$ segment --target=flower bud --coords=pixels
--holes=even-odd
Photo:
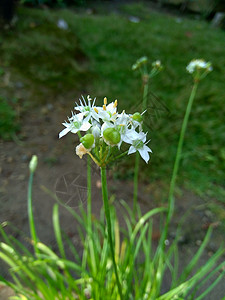
[[[132,67],[132,70],[136,70],[140,68],[142,65],[147,64],[148,59],[145,55],[144,57],[139,58],[136,62]]]
[[[92,133],[95,139],[99,139],[101,132],[101,131],[98,125],[95,125],[92,129]]]
[[[152,67],[156,69],[161,70],[162,69],[162,65],[160,60],[156,60],[156,61],[152,63]]]
[[[86,149],[91,149],[92,145],[93,147],[94,141],[94,135],[92,134],[87,134],[85,135],[81,138],[80,139],[81,142]]]
[[[139,122],[139,123],[143,121],[143,119],[142,115],[138,112],[134,113],[132,116],[133,120]]]
[[[116,145],[120,142],[121,138],[120,134],[116,129],[112,128],[108,128],[104,130],[103,135],[104,139],[106,143],[112,146]]]
[[[38,159],[36,155],[33,155],[31,160],[29,164],[29,168],[31,173],[35,172],[38,162]]]

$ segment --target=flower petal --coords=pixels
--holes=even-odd
[[[59,138],[63,137],[65,135],[70,131],[70,127],[68,127],[64,129],[59,133]]]
[[[134,146],[130,146],[128,153],[128,155],[136,152],[137,150]]]
[[[145,161],[147,164],[148,162],[150,157],[147,151],[143,149],[145,148],[144,147],[140,149],[138,149],[138,150],[141,156]]]
[[[152,152],[152,150],[146,145],[144,145],[143,148],[145,151],[153,153]]]
[[[92,125],[88,122],[86,122],[82,124],[80,128],[80,131],[87,131],[91,126]]]

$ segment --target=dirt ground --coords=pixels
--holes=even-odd
[[[33,189],[33,201],[35,221],[40,239],[55,249],[56,244],[53,236],[52,219],[52,210],[55,200],[43,190],[43,185],[76,210],[82,204],[85,208],[87,195],[86,182],[86,159],[80,160],[75,154],[76,136],[71,134],[59,140],[58,133],[64,128],[61,124],[70,112],[57,101],[58,105],[45,105],[28,112],[24,115],[21,133],[24,137],[22,141],[0,142],[0,173],[1,183],[0,194],[1,198],[0,205],[0,222],[8,222],[15,226],[14,236],[20,240],[29,234],[27,211],[27,191],[29,171],[28,166],[31,156],[36,153],[39,160],[38,167],[35,175]],[[219,225],[210,211],[205,208],[205,202],[188,191],[183,191],[176,203],[176,209],[170,232],[170,240],[175,234],[176,228],[180,218],[187,210],[192,209],[183,227],[180,239],[180,254],[183,260],[188,261],[199,247],[209,225],[213,223],[215,227],[213,236],[202,259],[202,263],[207,260],[223,241],[224,237]],[[117,199],[123,199],[132,205],[132,182],[114,180],[110,170],[109,175],[109,186],[110,194],[115,194]],[[99,170],[94,165],[92,169],[93,177],[93,199],[93,215],[98,216],[102,203]],[[72,238],[73,242],[79,244],[79,239],[75,224],[65,209],[61,208],[60,213],[61,224],[66,233]],[[153,193],[148,185],[140,184],[139,199],[143,212],[157,205],[154,200]],[[219,300],[225,295],[223,283],[206,299]],[[0,300],[8,299],[9,291],[1,286],[0,291]],[[7,276],[7,269],[0,261],[0,275]],[[154,237],[157,244],[159,236],[159,230],[155,227]],[[9,226],[8,233],[12,232]]]

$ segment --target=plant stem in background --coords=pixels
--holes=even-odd
[[[164,242],[167,237],[168,227],[174,212],[174,193],[176,181],[177,176],[181,158],[182,156],[182,148],[185,134],[188,122],[188,121],[192,106],[196,93],[198,85],[198,81],[195,81],[194,85],[191,92],[183,121],[179,139],[176,156],[174,164],[172,176],[171,180],[170,185],[168,200],[168,212],[166,222],[166,224],[164,228],[163,237],[162,235]]]
[[[106,174],[106,169],[105,167],[101,167],[101,176],[102,190],[102,194],[104,205],[105,214],[106,218],[107,225],[108,237],[110,248],[112,259],[114,269],[115,273],[118,290],[120,296],[120,300],[124,299],[123,298],[122,294],[122,290],[118,274],[117,270],[117,266],[115,260],[115,253],[113,244],[112,235],[111,221],[109,204],[108,197],[107,183]]]
[[[148,83],[149,79],[147,74],[145,75],[143,75],[143,80],[144,86],[143,95],[142,108],[142,112],[146,110],[147,108],[147,103],[148,87]]]
[[[137,206],[138,190],[138,176],[139,172],[140,156],[139,152],[137,150],[136,155],[134,171],[134,181],[133,186],[134,184],[133,199],[133,212],[134,218],[135,218],[137,210]],[[147,103],[148,85],[148,75],[143,75],[144,90],[143,91],[142,110],[143,111],[145,111],[147,108]]]

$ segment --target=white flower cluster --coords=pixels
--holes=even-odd
[[[207,62],[202,59],[195,59],[190,62],[186,68],[187,71],[192,74],[193,73],[196,71],[201,71],[199,70],[204,71],[211,72],[213,70],[212,66],[210,62]]]
[[[104,102],[103,107],[95,106],[95,99],[93,100],[88,96],[86,101],[83,97],[79,104],[76,104],[75,110],[76,114],[72,113],[72,117],[68,118],[68,122],[62,123],[66,128],[59,133],[59,139],[70,132],[79,134],[81,143],[76,148],[76,153],[80,158],[87,153],[91,155],[95,162],[101,165],[102,156],[105,159],[110,156],[110,149],[115,146],[120,150],[122,142],[129,145],[128,154],[134,153],[138,151],[147,164],[149,160],[149,152],[152,152],[150,148],[146,145],[146,133],[143,132],[142,127],[142,114],[137,112],[132,115],[127,115],[124,110],[121,114],[117,112],[117,100],[108,104],[107,103],[107,98],[104,98]],[[80,131],[86,132],[86,134],[81,138]],[[99,154],[107,149],[105,156]]]

